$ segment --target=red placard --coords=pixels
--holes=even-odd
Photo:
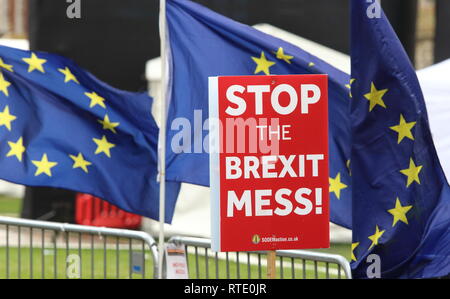
[[[328,136],[327,75],[286,75],[284,76],[259,76],[213,77],[209,78],[210,134],[210,167],[213,251],[248,251],[289,249],[324,248],[329,247],[329,213]]]

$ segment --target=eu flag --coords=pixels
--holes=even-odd
[[[167,5],[167,16],[169,44],[169,95],[167,127],[166,175],[168,180],[209,186],[209,164],[208,143],[208,98],[208,77],[229,75],[310,74],[329,74],[329,97],[330,191],[331,220],[335,223],[351,228],[351,199],[350,176],[348,164],[350,154],[349,93],[349,76],[314,56],[284,41],[263,33],[251,27],[238,23],[190,1],[184,0],[168,0]]]
[[[352,0],[352,44],[351,48],[353,85],[352,90],[353,97],[351,108],[352,140],[351,164],[353,193],[353,262],[352,267],[356,278],[378,277],[387,278],[427,278],[447,275],[450,271],[450,189],[439,162],[430,132],[425,102],[414,70],[402,46],[378,4],[368,3],[364,0]]]
[[[100,81],[68,59],[54,54],[26,51],[0,46],[0,178],[11,182],[32,186],[47,186],[63,188],[91,194],[102,198],[124,210],[157,219],[159,211],[159,189],[157,181],[157,148],[158,128],[151,114],[152,99],[146,93],[135,93],[118,90]],[[170,222],[179,188],[179,183],[171,183],[167,188],[168,211],[166,221]]]

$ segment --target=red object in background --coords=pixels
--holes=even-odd
[[[94,226],[115,228],[134,229],[140,228],[142,218],[141,216],[126,212],[107,202],[98,198],[88,194],[78,193],[76,196],[76,206],[75,219],[78,224]]]

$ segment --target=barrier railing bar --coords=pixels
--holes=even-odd
[[[209,277],[209,266],[208,259],[209,261],[208,254],[208,248],[205,248],[205,264],[206,276],[207,280]]]
[[[118,279],[120,277],[119,268],[119,261],[120,257],[119,246],[119,238],[120,237],[116,236],[116,278]]]
[[[132,279],[132,239],[129,239],[129,279]]]
[[[278,257],[280,258],[280,278],[283,279],[284,277],[284,273],[283,268],[284,270],[283,265],[283,256]]]
[[[21,247],[21,228],[22,227],[18,226],[18,258],[18,278],[21,279]]]
[[[91,236],[91,277],[94,278],[95,274],[94,245],[94,236],[97,235],[104,238],[107,243],[107,237],[128,238],[130,242],[130,279],[132,275],[132,265],[131,256],[133,248],[131,243],[133,239],[140,240],[147,245],[153,259],[153,268],[154,278],[158,271],[157,264],[158,256],[157,245],[153,238],[145,232],[111,228],[86,226],[82,225],[63,223],[50,222],[37,220],[32,220],[0,216],[0,225],[6,225],[6,253],[7,257],[6,266],[6,277],[10,278],[11,274],[10,267],[10,243],[11,227],[17,227],[18,231],[17,235],[18,241],[18,258],[17,262],[18,274],[18,278],[22,278],[22,232],[24,227],[30,229],[30,277],[34,277],[34,244],[33,235],[36,230],[42,230],[41,242],[42,248],[42,263],[41,267],[44,272],[40,275],[45,278],[45,231],[49,230],[54,232],[53,237],[53,248],[54,252],[53,269],[55,280],[58,276],[58,256],[57,236],[58,232],[62,232],[65,239],[66,262],[69,254],[70,246],[69,242],[71,233],[80,234],[87,234]],[[107,261],[107,251],[104,245],[104,260]],[[80,245],[81,237],[78,242],[80,257],[81,258],[82,253]],[[143,253],[144,266],[145,268],[145,250]],[[107,277],[107,268],[104,272],[104,277]],[[144,267],[143,272],[144,276],[146,272]]]
[[[295,279],[295,259],[291,257],[291,275],[292,279]]]
[[[94,279],[95,275],[95,270],[94,259],[95,261],[94,255],[95,251],[94,250],[94,234],[90,235],[91,246],[90,251],[91,249],[91,279]]]
[[[218,254],[219,253],[215,252],[215,273],[216,279],[219,279],[219,267]]]
[[[34,228],[30,227],[30,278],[33,279],[33,229]]]
[[[230,277],[229,261],[229,254],[230,253],[226,252],[226,276],[228,280]]]
[[[82,252],[81,248],[82,242],[81,243],[82,239],[81,241],[82,237],[82,234],[80,233],[78,233],[78,253],[80,260],[80,269],[79,267],[80,274],[79,272],[80,276],[79,278],[82,279],[82,274],[83,276],[82,269],[83,269],[82,264]]]
[[[9,278],[9,246],[9,225],[6,225],[6,278]]]
[[[45,241],[45,230],[43,229],[41,229],[41,278],[44,279],[45,279],[45,257],[44,253]]]
[[[146,242],[142,241],[142,263],[143,267],[142,272],[142,278],[145,279],[146,268],[145,251],[145,243]]]

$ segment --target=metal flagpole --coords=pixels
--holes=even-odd
[[[164,235],[165,206],[165,173],[166,163],[165,159],[166,149],[166,90],[167,86],[166,69],[167,60],[166,53],[166,0],[160,0],[160,14],[159,18],[160,26],[160,42],[161,74],[160,118],[160,129],[159,144],[160,142],[159,153],[160,158],[159,165],[159,181],[160,185],[159,212],[159,235],[158,276],[161,280],[163,277],[164,240],[165,234]]]

